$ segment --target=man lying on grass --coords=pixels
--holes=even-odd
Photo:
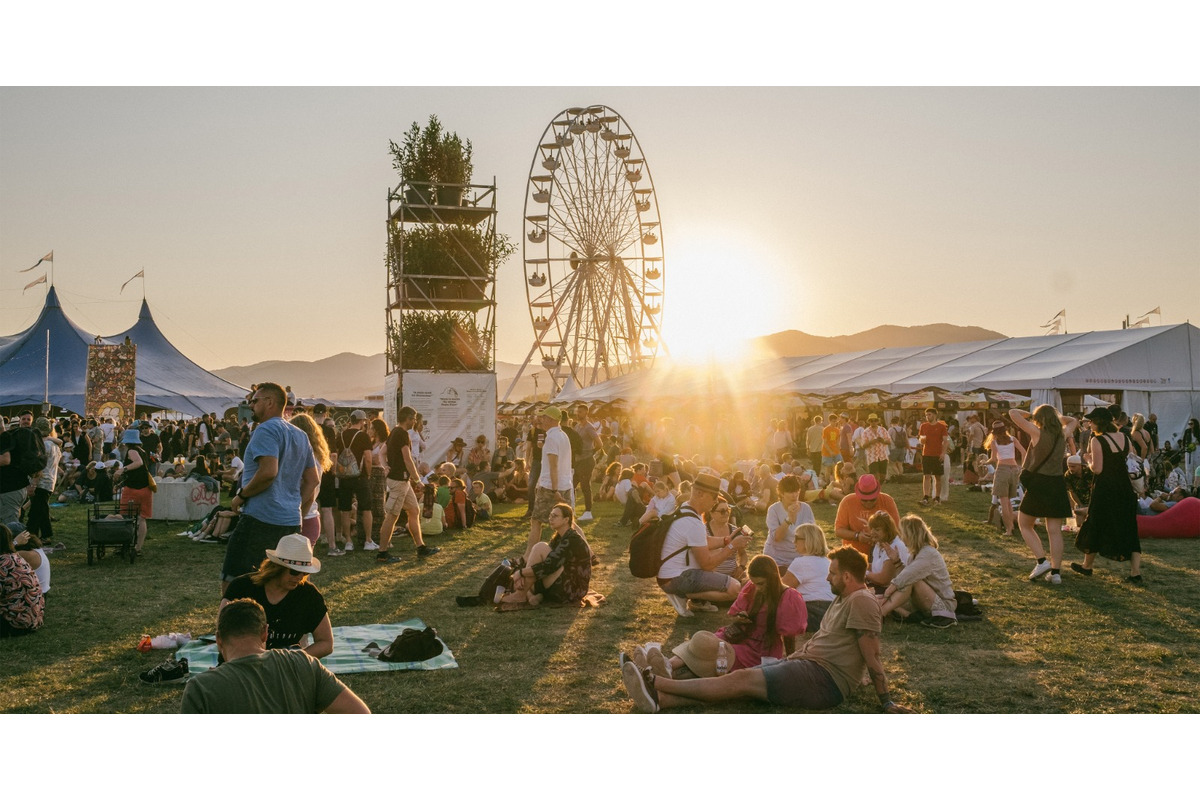
[[[831,552],[828,580],[836,599],[829,608],[816,635],[786,659],[755,668],[735,671],[719,677],[683,680],[656,677],[649,669],[641,670],[630,660],[622,665],[623,684],[638,708],[649,713],[678,706],[751,698],[772,704],[807,709],[827,709],[839,705],[863,679],[864,666],[869,674],[884,711],[891,713],[908,712],[890,698],[887,680],[880,657],[879,635],[882,617],[879,604],[865,582],[866,556],[846,545]]]

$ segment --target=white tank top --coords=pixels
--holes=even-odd
[[[1003,444],[993,441],[993,447],[999,461],[1011,460],[1015,461],[1015,457],[1016,445],[1015,440],[1010,440],[1009,444]]]
[[[41,562],[35,573],[41,588],[42,594],[45,595],[50,591],[50,570],[49,559],[44,550],[45,549],[38,549],[34,551],[41,555]]]

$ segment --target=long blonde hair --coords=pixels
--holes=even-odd
[[[939,550],[938,541],[923,519],[915,514],[909,514],[901,519],[899,526],[900,537],[914,557],[923,547],[930,546]]]
[[[328,446],[323,433],[313,418],[308,413],[300,413],[292,416],[288,421],[303,431],[309,439],[316,461],[322,472],[328,471],[332,463]]]
[[[820,526],[814,523],[805,523],[797,527],[795,540],[798,546],[802,544],[804,554],[816,556],[828,556],[828,543],[823,530]]]

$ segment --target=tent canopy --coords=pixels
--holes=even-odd
[[[88,344],[119,344],[127,337],[138,346],[136,396],[137,405],[192,415],[211,413],[220,414],[244,398],[246,390],[208,372],[186,357],[168,341],[156,324],[144,299],[135,325],[122,332],[105,338],[93,335],[76,326],[63,311],[55,289],[50,287],[42,313],[30,328],[20,333],[0,338],[0,406],[41,404],[46,392],[46,363],[47,331],[49,335],[49,403],[83,414],[87,366]]]

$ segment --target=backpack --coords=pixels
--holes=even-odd
[[[897,429],[892,432],[891,437],[892,446],[895,448],[907,448],[908,443],[906,434],[903,429]]]
[[[442,643],[437,637],[437,631],[430,626],[423,629],[407,628],[393,640],[393,642],[378,655],[379,660],[387,662],[398,663],[418,662],[425,661],[441,654],[444,650]]]
[[[334,468],[335,476],[341,478],[354,478],[359,476],[361,471],[359,462],[350,446],[345,446],[344,431],[341,436],[341,441],[343,448],[339,453]],[[359,433],[355,431],[355,437],[351,438],[351,445]]]
[[[40,436],[35,435],[31,429],[18,429],[12,431],[15,450],[20,452],[16,462],[21,474],[31,476],[39,474],[46,468],[48,462],[44,444]]]
[[[511,591],[513,585],[512,576],[516,568],[524,568],[524,559],[518,559],[516,566],[506,558],[487,577],[476,595],[462,596],[456,597],[456,604],[461,607],[495,605],[498,587],[503,587],[504,591]]]
[[[687,545],[663,558],[662,551],[664,541],[671,524],[681,517],[699,518],[694,512],[678,510],[658,519],[649,521],[636,531],[630,539],[629,550],[629,567],[633,577],[644,578],[655,578],[663,563],[688,549]]]

